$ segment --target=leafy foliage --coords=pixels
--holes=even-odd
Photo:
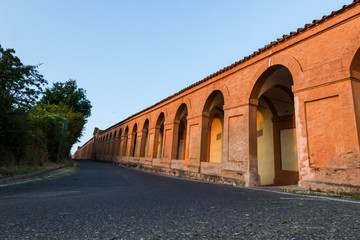
[[[54,116],[56,116],[60,119],[68,118],[69,122],[67,134],[63,137],[63,145],[61,153],[62,156],[69,155],[72,145],[77,142],[82,133],[83,128],[86,122],[86,118],[90,116],[92,107],[89,100],[86,97],[86,91],[81,88],[78,88],[75,80],[69,79],[67,82],[63,83],[58,82],[53,84],[53,88],[47,88],[44,93],[42,98],[37,106],[32,113],[32,116],[42,116],[44,122],[51,123],[47,119],[51,116],[53,118],[51,122],[53,127],[56,125]],[[52,142],[48,144],[48,150],[50,159],[54,159],[55,147],[53,144],[57,143],[61,140],[55,139],[55,136],[60,137],[61,133],[49,126],[43,131],[47,132],[47,139]],[[52,136],[51,132],[56,132],[56,134]]]
[[[18,57],[14,56],[15,52],[13,49],[3,49],[0,44],[0,94],[1,98],[0,102],[1,110],[4,110],[5,107],[13,109],[16,108],[20,108],[29,109],[35,103],[39,96],[42,91],[42,86],[47,83],[41,74],[37,70],[38,66],[26,65],[23,64]]]
[[[90,116],[92,107],[89,100],[86,97],[86,92],[83,88],[78,88],[75,80],[69,79],[67,82],[63,83],[60,82],[54,83],[51,89],[47,88],[44,93],[43,97],[41,100],[42,103],[57,104],[64,103],[64,104],[72,107],[74,112],[79,112],[83,114],[86,118]]]
[[[34,104],[42,91],[42,86],[47,82],[37,70],[38,66],[26,65],[23,64],[18,57],[14,56],[15,52],[13,49],[3,49],[0,44],[0,163],[6,160],[19,161],[20,156],[25,153],[27,144],[30,140],[28,117],[28,111]]]
[[[18,57],[14,56],[15,52],[13,49],[3,49],[0,44],[0,166],[35,165],[41,166],[49,160],[56,161],[60,144],[62,144],[60,158],[68,158],[73,144],[77,142],[82,133],[86,118],[90,116],[91,112],[91,106],[90,102],[86,97],[86,91],[77,87],[76,81],[71,79],[64,83],[54,83],[53,88],[47,88],[44,92],[42,88],[47,82],[37,70],[38,66],[24,65]],[[40,95],[43,95],[42,99],[36,103]]]
[[[40,103],[31,110],[30,117],[34,133],[44,141],[47,147],[48,156],[50,160],[55,161],[56,159],[60,143],[62,140],[62,146],[60,156],[63,158],[68,157],[73,144],[77,142],[82,133],[83,127],[86,122],[84,115],[73,111],[72,108],[62,103],[58,104],[48,104]]]

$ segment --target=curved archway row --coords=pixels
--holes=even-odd
[[[302,134],[301,129],[296,129],[295,95],[293,91],[294,81],[293,75],[288,68],[283,65],[277,64],[267,68],[258,78],[249,94],[250,98],[249,102],[237,108],[231,108],[231,93],[225,94],[217,87],[225,84],[219,83],[215,87],[203,92],[207,95],[184,101],[177,101],[174,108],[164,106],[158,110],[127,121],[104,131],[97,131],[94,135],[94,145],[91,150],[87,146],[83,151],[88,155],[99,160],[112,161],[147,168],[159,168],[163,171],[187,171],[189,175],[193,173],[231,179],[241,185],[278,185],[297,184],[300,179],[299,169],[303,167],[300,161],[298,142],[298,133]],[[248,110],[249,126],[245,123]],[[246,138],[250,139],[248,143],[244,142]],[[245,155],[248,148],[249,156]]]
[[[202,108],[192,114],[191,109],[191,101],[188,99],[177,102],[175,109],[163,108],[151,115],[145,115],[141,118],[135,119],[103,131],[99,130],[94,132],[94,154],[92,154],[92,158],[105,161],[114,161],[126,163],[143,164],[147,162],[151,165],[167,166],[178,165],[181,169],[186,165],[192,163],[194,168],[200,168],[201,162],[217,163],[221,165],[223,157],[223,144],[224,112],[223,107],[225,97],[221,90],[216,89],[211,92],[207,98],[203,98]],[[190,113],[191,121],[206,121],[207,126],[202,129],[199,124],[194,124],[189,128],[188,119]],[[189,145],[189,142],[193,143],[197,141],[198,146],[203,146],[203,150],[195,150],[193,145]],[[197,137],[203,135],[203,139]],[[224,90],[222,85],[220,89]],[[149,119],[153,119],[152,123]]]
[[[360,19],[352,16],[360,12],[360,7],[358,3],[351,5],[352,11],[345,11],[333,16],[329,22],[313,24],[311,32],[301,32],[278,42],[245,59],[222,70],[189,87],[153,106],[103,131],[95,129],[93,138],[77,150],[75,156],[114,162],[165,173],[204,180],[247,186],[299,184],[303,188],[350,192],[359,191],[360,187],[360,48],[360,39],[355,29],[360,29]],[[345,34],[338,34],[338,27]]]

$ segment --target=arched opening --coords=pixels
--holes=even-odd
[[[120,152],[121,136],[122,138],[121,133],[122,135],[122,130],[120,127],[118,134],[116,146],[116,151],[115,149],[116,153],[114,154],[121,156],[122,154]]]
[[[257,117],[257,150],[258,170],[261,185],[283,185],[296,184],[299,179],[295,121],[294,98],[291,88],[293,84],[293,79],[289,70],[285,66],[277,65],[270,68],[264,72],[253,89],[252,97],[258,98]]]
[[[101,159],[102,152],[103,138],[104,137],[100,136],[99,137],[98,150],[97,148],[98,152],[97,154]]]
[[[112,133],[109,134],[109,138],[108,143],[109,141],[108,146],[108,155],[112,156],[112,150],[113,150],[112,146],[113,144]]]
[[[103,136],[101,136],[100,139],[99,149],[99,153],[100,159],[103,153]]]
[[[350,72],[351,76],[354,80],[352,82],[352,88],[354,101],[354,105],[356,118],[357,128],[358,137],[360,140],[360,98],[358,97],[360,94],[360,82],[359,84],[360,76],[360,48],[359,48],[353,58],[350,67]]]
[[[360,48],[359,48],[354,56],[354,57],[351,63],[350,68],[351,75],[353,78],[360,79]]]
[[[155,130],[155,139],[154,146],[153,157],[157,158],[161,158],[162,154],[163,146],[164,128],[165,117],[164,113],[161,113],[158,118],[156,123]]]
[[[109,153],[109,142],[108,144],[109,140],[109,134],[106,134],[105,144],[104,149],[104,153],[106,157]]]
[[[111,155],[114,156],[116,155],[116,143],[117,139],[116,136],[117,132],[115,129],[113,136],[112,142],[112,146]]]
[[[149,129],[149,121],[147,118],[146,121],[144,123],[142,131],[142,135],[140,149],[140,157],[144,157],[147,156],[148,151],[148,147]]]
[[[104,155],[106,155],[106,150],[107,142],[106,144],[107,139],[107,135],[104,135],[104,137],[102,149],[102,154],[104,158]]]
[[[172,157],[173,159],[184,160],[185,158],[186,137],[187,129],[187,118],[188,110],[186,104],[182,103],[179,107],[175,116],[174,125],[174,150],[175,148],[174,154]]]
[[[132,131],[131,142],[130,156],[134,157],[136,152],[137,138],[137,124],[135,124]]]
[[[224,113],[223,109],[224,101],[224,97],[221,91],[217,90],[211,93],[206,102],[204,106],[203,113],[203,117],[201,147],[202,148],[201,155],[201,161],[212,162],[218,163],[222,162],[223,154],[223,139]]]
[[[128,134],[128,128],[127,126],[124,132],[123,140],[122,155],[122,156],[126,156],[127,150]]]

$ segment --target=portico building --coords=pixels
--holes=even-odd
[[[360,162],[359,158],[360,114],[360,1],[356,0],[351,4],[280,38],[249,56],[213,74],[142,111],[104,130],[94,129],[94,136],[75,153],[74,157],[115,162],[147,170],[185,177],[244,186],[278,185],[297,184],[304,188],[321,189],[326,191],[345,192],[360,192]]]

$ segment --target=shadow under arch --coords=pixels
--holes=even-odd
[[[182,103],[178,108],[174,118],[173,137],[172,154],[171,159],[185,160],[186,143],[187,129],[187,122],[188,108],[186,104]]]
[[[138,128],[137,127],[137,123],[135,123],[133,127],[133,129],[131,135],[130,153],[129,155],[132,157],[135,157],[136,153],[137,139],[137,132]]]
[[[121,156],[120,149],[121,140],[122,134],[122,128],[119,128],[118,131],[116,143],[115,154],[115,156]]]
[[[143,125],[142,132],[141,142],[140,149],[140,157],[146,157],[148,152],[148,148],[149,132],[149,119],[147,118],[144,123]]]
[[[123,137],[123,143],[122,152],[122,156],[126,156],[127,152],[128,138],[129,127],[127,126],[126,126]]]
[[[275,71],[278,68],[284,67],[288,69],[292,76],[293,80],[293,84],[297,84],[303,77],[303,71],[302,67],[300,63],[294,56],[287,54],[281,53],[283,54],[278,54],[271,56],[265,60],[262,64],[258,64],[258,71],[254,75],[250,82],[254,83],[254,84],[251,92],[249,98],[256,99],[258,98],[258,94],[259,88],[262,84],[262,81],[266,81],[266,75],[271,75],[271,71]]]
[[[202,124],[201,145],[200,162],[222,162],[223,152],[223,140],[224,118],[224,112],[223,107],[225,103],[223,93],[219,90],[214,90],[208,97],[204,105],[203,109]]]
[[[351,77],[355,78],[360,80],[360,47],[355,54],[350,65],[350,73]]]
[[[163,145],[164,135],[164,130],[165,116],[164,112],[161,112],[158,117],[155,127],[155,132],[153,148],[153,158],[161,158],[162,156]]]
[[[299,179],[295,121],[294,98],[292,91],[292,85],[294,84],[293,77],[289,69],[283,65],[277,64],[266,69],[260,76],[253,87],[250,98],[258,100],[256,119],[256,123],[249,125],[257,130],[249,130],[256,133],[256,148],[257,170],[260,177],[260,181],[261,185],[281,185],[296,184]]]

